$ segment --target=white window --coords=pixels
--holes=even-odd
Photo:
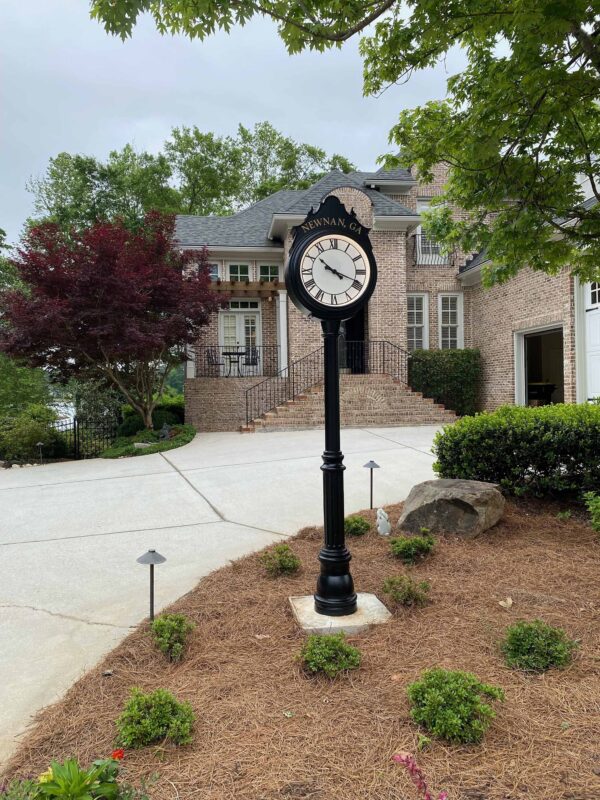
[[[232,310],[241,310],[252,309],[259,310],[259,301],[245,300],[231,300],[228,307]]]
[[[260,265],[259,270],[259,279],[266,281],[275,281],[279,279],[279,269],[278,265],[269,264],[271,265]]]
[[[417,264],[437,264],[442,263],[442,258],[439,244],[432,238],[425,234],[421,225],[419,225],[416,234],[416,240],[415,259]],[[417,200],[417,212],[420,213],[427,210],[430,204],[428,200]]]
[[[219,278],[219,265],[216,263],[208,263],[208,271],[211,281],[216,282]]]
[[[249,265],[245,264],[229,264],[229,279],[233,281],[245,281],[249,280]]]
[[[463,299],[462,294],[440,294],[438,297],[438,313],[439,345],[440,349],[460,349],[464,347],[463,326]]]
[[[600,306],[600,282],[591,282],[590,285],[590,307]]]
[[[428,296],[425,294],[409,294],[407,297],[407,342],[409,351],[413,351],[419,349],[428,349],[429,344],[428,339]]]

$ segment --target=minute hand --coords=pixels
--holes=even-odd
[[[335,274],[341,279],[345,278],[349,280],[353,280],[354,279],[349,276],[345,275],[345,274],[338,271],[337,269],[333,268],[324,261],[324,259],[320,258],[318,259],[324,264],[325,268]]]

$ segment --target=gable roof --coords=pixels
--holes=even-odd
[[[181,247],[196,247],[205,245],[209,247],[236,247],[280,248],[282,243],[269,237],[274,214],[279,217],[296,216],[304,218],[311,208],[317,208],[322,198],[336,188],[350,187],[365,193],[371,201],[375,215],[379,217],[414,217],[416,213],[376,190],[366,188],[360,179],[353,177],[359,173],[347,174],[334,169],[306,190],[281,190],[270,196],[235,214],[227,216],[207,216],[177,215],[175,237]]]

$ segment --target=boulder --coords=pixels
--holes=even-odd
[[[497,523],[503,515],[505,499],[495,484],[477,481],[456,479],[437,479],[423,482],[414,486],[405,502],[401,516],[398,522],[398,528],[405,532],[417,534],[425,527],[432,533],[446,533],[455,534],[468,538],[474,538]]]

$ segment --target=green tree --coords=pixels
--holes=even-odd
[[[233,24],[243,25],[256,15],[271,16],[290,54],[308,48],[322,51],[361,34],[360,48],[365,63],[365,91],[372,95],[391,83],[408,80],[414,72],[440,64],[453,47],[462,47],[468,63],[463,71],[449,78],[446,98],[403,113],[391,133],[391,143],[401,151],[402,165],[415,166],[423,179],[431,178],[433,165],[444,162],[451,169],[442,203],[456,203],[468,212],[466,220],[455,220],[443,206],[431,214],[431,229],[450,246],[458,243],[465,252],[486,248],[494,266],[487,276],[489,281],[505,279],[527,264],[551,274],[568,264],[584,278],[597,278],[600,259],[600,205],[586,203],[582,181],[596,201],[600,198],[600,7],[595,0],[531,0],[525,4],[494,0],[455,0],[450,4],[432,0],[369,0],[365,2],[329,0],[229,0],[191,5],[187,0],[92,0],[91,12],[112,34],[129,37],[141,13],[151,13],[160,32],[182,33],[201,40],[219,28],[229,30]]]
[[[111,152],[105,163],[93,157],[63,152],[51,159],[43,177],[31,180],[27,186],[34,196],[34,205],[37,217],[59,224],[63,229],[87,227],[102,219],[109,220],[121,217],[129,227],[134,228],[140,225],[146,212],[151,209],[173,214],[181,209],[182,202],[179,192],[170,185],[172,168],[164,154],[154,155],[145,152],[137,153],[130,144],[121,150]]]

